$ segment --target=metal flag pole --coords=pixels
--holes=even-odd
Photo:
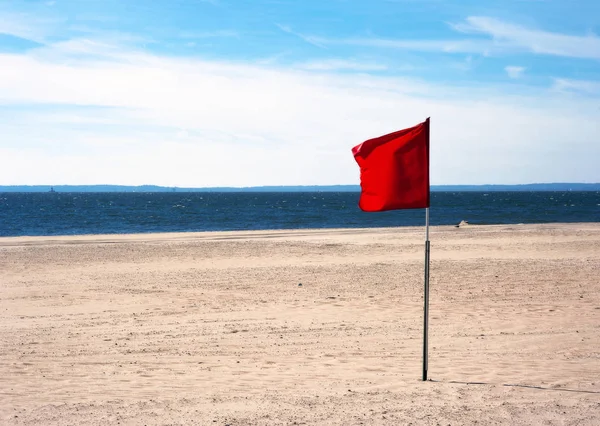
[[[429,268],[430,252],[429,229],[429,208],[426,208],[426,230],[425,253],[425,261],[424,284],[424,328],[423,351],[423,381],[427,381],[428,365],[428,327],[429,305]]]

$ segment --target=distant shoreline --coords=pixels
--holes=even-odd
[[[176,193],[195,192],[319,192],[359,192],[361,188],[357,185],[318,185],[296,186],[266,186],[244,187],[201,187],[197,188],[181,187],[171,187],[151,185],[130,186],[122,185],[0,185],[0,193],[5,192],[13,193],[18,192],[113,192],[172,192]],[[431,185],[431,192],[489,192],[512,191],[518,192],[541,191],[600,191],[600,183],[534,183],[532,184],[506,185],[500,184],[478,185]]]

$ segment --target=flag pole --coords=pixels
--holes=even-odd
[[[429,208],[426,208],[426,232],[425,251],[424,296],[424,328],[423,351],[423,375],[422,380],[427,381],[428,365],[428,327],[429,305],[429,270],[430,252],[429,229]]]
[[[424,327],[423,350],[423,369],[422,380],[426,381],[428,377],[428,335],[429,313],[429,275],[430,253],[429,228],[429,197],[430,193],[429,182],[429,167],[427,167],[428,202],[425,212],[426,231],[425,246],[424,284]],[[429,162],[430,126],[430,118],[428,117],[426,121],[427,125],[427,148],[428,164]]]

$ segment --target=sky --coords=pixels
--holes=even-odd
[[[149,184],[185,187],[359,184],[359,171],[350,149],[364,140],[415,125],[431,116],[431,184],[509,184],[551,182],[600,182],[600,0],[201,0],[0,0],[0,185],[118,184],[127,185]]]

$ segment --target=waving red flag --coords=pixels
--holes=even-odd
[[[429,159],[429,117],[426,121],[415,126],[366,141],[352,149],[353,156],[360,167],[362,189],[359,204],[360,209],[367,212],[373,212],[400,209],[406,209],[425,208],[430,206]]]

